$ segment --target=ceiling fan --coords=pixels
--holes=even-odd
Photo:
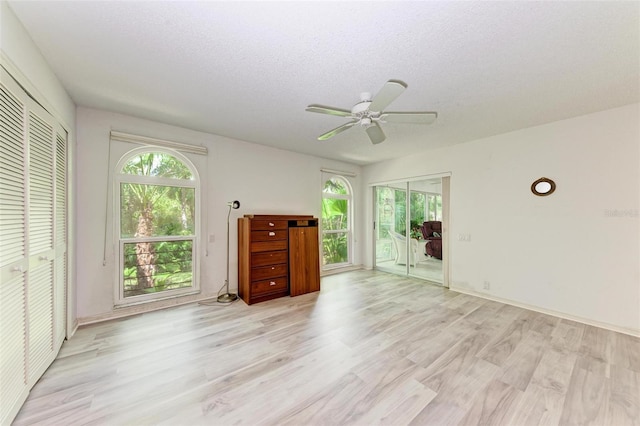
[[[364,128],[369,138],[374,145],[383,142],[386,137],[379,123],[432,124],[437,117],[437,112],[399,112],[383,111],[386,107],[398,97],[407,88],[407,84],[398,80],[389,80],[376,95],[372,98],[370,93],[361,93],[361,100],[349,110],[316,104],[312,104],[307,107],[306,111],[351,118],[350,121],[319,136],[317,140],[326,140],[354,126],[359,125]]]

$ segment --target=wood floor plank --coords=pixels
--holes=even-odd
[[[619,333],[615,333],[615,350],[612,362],[616,365],[635,372],[640,372],[640,340],[631,336]]]
[[[533,331],[525,332],[525,334],[522,339],[510,355],[504,362],[502,368],[504,372],[500,379],[504,382],[522,391],[526,390],[534,373],[538,368],[540,361],[548,347],[550,339]]]
[[[510,385],[498,380],[492,381],[476,399],[460,423],[462,425],[493,425],[508,424],[514,412],[514,408],[520,398],[522,393]]]
[[[565,398],[560,424],[585,424],[604,425],[610,402],[610,383],[608,378],[600,374],[589,371],[585,369],[576,367],[573,371],[571,380]]]
[[[612,367],[611,380],[611,397],[604,423],[613,425],[624,424],[629,424],[640,425],[640,373],[617,366]]]
[[[558,324],[551,334],[552,338],[552,345],[561,349],[565,349],[574,352],[579,350],[586,326],[582,324],[573,321],[562,319]]]
[[[507,328],[500,334],[491,339],[483,350],[478,356],[500,367],[503,366],[504,362],[508,359],[530,329],[531,325],[531,320],[533,313],[521,310],[515,320],[509,322]]]
[[[434,399],[437,394],[423,385],[419,382],[415,380],[410,380],[405,382],[393,392],[389,393],[361,417],[359,423],[369,425],[403,425],[408,424]]]
[[[564,350],[551,345],[544,351],[531,379],[531,383],[544,389],[549,389],[563,395],[567,392],[571,378],[578,356],[575,352]]]
[[[517,406],[509,419],[503,424],[508,425],[531,426],[544,425],[563,425],[572,423],[560,423],[564,405],[565,393],[556,390],[548,387],[544,387],[533,383],[528,386],[526,390],[520,398]],[[569,416],[571,422],[574,420],[574,416]]]
[[[322,278],[322,291],[293,298],[285,297],[249,306],[240,301],[225,306],[212,302],[187,305],[81,327],[72,339],[64,343],[58,357],[34,387],[15,420],[14,425],[216,425],[239,424],[262,425],[453,425],[464,424],[549,425],[592,424],[618,426],[638,424],[640,413],[640,339],[602,329],[455,292],[419,280],[373,271],[359,270]]]

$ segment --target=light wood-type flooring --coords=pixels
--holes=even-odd
[[[287,297],[249,306],[240,301],[230,305],[188,305],[83,327],[64,344],[59,356],[32,391],[14,424],[78,425],[86,424],[236,425],[450,425],[561,425],[586,424],[619,426],[640,423],[640,339],[495,302],[464,295],[421,281],[374,271],[355,271],[322,278],[322,292],[291,298]]]

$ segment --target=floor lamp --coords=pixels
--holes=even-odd
[[[225,293],[218,296],[217,301],[220,303],[230,303],[236,300],[238,296],[229,292],[229,234],[230,224],[229,222],[231,209],[238,209],[240,206],[240,202],[236,200],[228,203],[229,211],[228,210],[227,225],[227,237],[226,260],[226,270],[225,289]]]

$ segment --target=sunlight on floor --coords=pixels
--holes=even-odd
[[[412,276],[440,284],[443,284],[442,260],[430,257],[425,257],[424,259],[418,262],[415,267],[411,266],[409,270],[409,275]],[[376,268],[383,271],[401,275],[407,274],[406,265],[399,264],[395,264],[393,260],[389,260],[387,261],[377,261]]]

